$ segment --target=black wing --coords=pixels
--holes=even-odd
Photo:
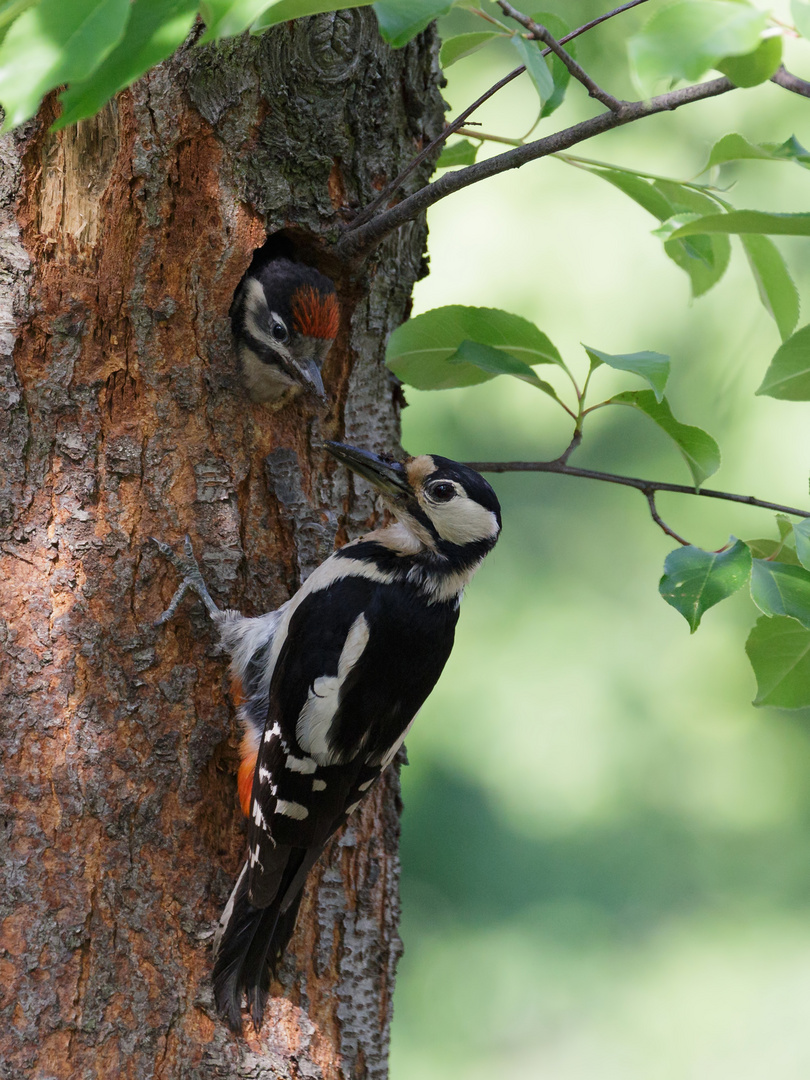
[[[418,591],[404,584],[386,584],[361,576],[347,577],[309,594],[294,612],[272,677],[268,715],[254,776],[249,832],[250,902],[260,908],[278,898],[282,910],[292,902],[329,836],[349,815],[384,767],[438,678],[451,651],[458,611],[455,603],[427,605]],[[296,851],[297,870],[291,878],[288,865]],[[301,848],[308,850],[299,863]]]

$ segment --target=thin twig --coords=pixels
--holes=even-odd
[[[556,460],[557,464],[566,465],[570,457],[582,442],[583,434],[581,424],[581,419],[578,419],[576,428],[569,444]]]
[[[745,496],[723,491],[642,479],[570,466],[557,459],[552,461],[529,462],[523,461],[501,462],[467,462],[467,466],[479,472],[501,473],[512,472],[542,472],[581,477],[635,488],[645,494],[663,491],[730,501],[810,519],[810,511],[762,500],[752,496]]]
[[[337,245],[338,254],[344,257],[358,256],[376,246],[383,238],[445,197],[477,182],[567,149],[596,135],[661,112],[674,110],[688,104],[723,94],[737,88],[727,77],[671,91],[648,100],[625,103],[621,113],[606,111],[571,127],[474,164],[445,174],[359,227],[350,226]]]
[[[370,203],[352,218],[349,229],[354,230],[359,228],[371,219],[380,207],[386,205],[404,182],[422,162],[431,156],[435,150],[442,146],[451,135],[458,131],[468,117],[501,89],[525,71],[525,66],[521,65],[509,73],[497,82],[454,120],[412,160],[400,174]],[[582,25],[560,39],[558,44],[562,45],[621,13],[648,1],[646,0],[630,0],[630,1]],[[544,56],[549,54],[552,49],[546,48],[541,52]]]
[[[624,103],[600,88],[597,84],[551,34],[549,30],[518,10],[506,0],[497,0],[502,11],[529,31],[532,38],[543,42],[560,60],[568,70],[570,74],[586,88],[590,96],[599,101],[613,112],[621,113]]]
[[[784,66],[780,66],[778,70],[771,77],[771,81],[790,91],[806,97],[810,97],[810,82],[804,80],[786,70]]]
[[[673,531],[663,520],[658,513],[655,500],[655,492],[647,489],[644,493],[646,496],[651,516],[653,520],[662,530],[667,535],[671,537],[684,546],[690,546],[689,542]]]
[[[457,129],[456,133],[466,137],[470,137],[484,141],[491,141],[513,146],[518,146],[523,145],[523,140],[519,139],[515,139],[474,130],[467,127],[462,127]]]

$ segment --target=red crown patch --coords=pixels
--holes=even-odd
[[[299,333],[305,336],[331,340],[336,337],[339,325],[339,311],[335,293],[323,294],[312,286],[301,286],[292,296],[291,305],[294,324]]]

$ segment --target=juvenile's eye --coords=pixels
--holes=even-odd
[[[282,322],[274,322],[271,328],[271,333],[273,338],[280,343],[284,343],[288,340],[289,336],[287,329]]]
[[[456,490],[453,484],[449,482],[438,482],[429,486],[428,493],[431,499],[437,502],[448,502],[456,496]]]

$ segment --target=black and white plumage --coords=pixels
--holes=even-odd
[[[237,289],[231,309],[231,319],[244,383],[251,399],[257,402],[280,405],[302,392],[309,392],[321,399],[326,398],[320,369],[338,332],[339,310],[333,281],[311,267],[285,258],[277,258],[247,273]]]
[[[271,973],[291,937],[305,879],[331,834],[344,822],[397,753],[417,712],[437,682],[451,651],[462,592],[497,540],[501,526],[499,502],[488,483],[471,469],[442,457],[426,455],[396,462],[334,442],[326,446],[337,459],[367,479],[379,490],[397,521],[348,543],[320,565],[291,599],[279,609],[253,620],[215,606],[203,583],[188,541],[185,559],[174,557],[167,545],[159,545],[185,576],[162,622],[171,617],[188,588],[198,591],[219,628],[222,642],[231,655],[231,668],[244,731],[239,783],[242,806],[249,820],[247,859],[227,905],[215,939],[214,988],[218,1008],[234,1031],[241,1031],[241,1004],[244,991],[255,1027],[260,1025]]]

